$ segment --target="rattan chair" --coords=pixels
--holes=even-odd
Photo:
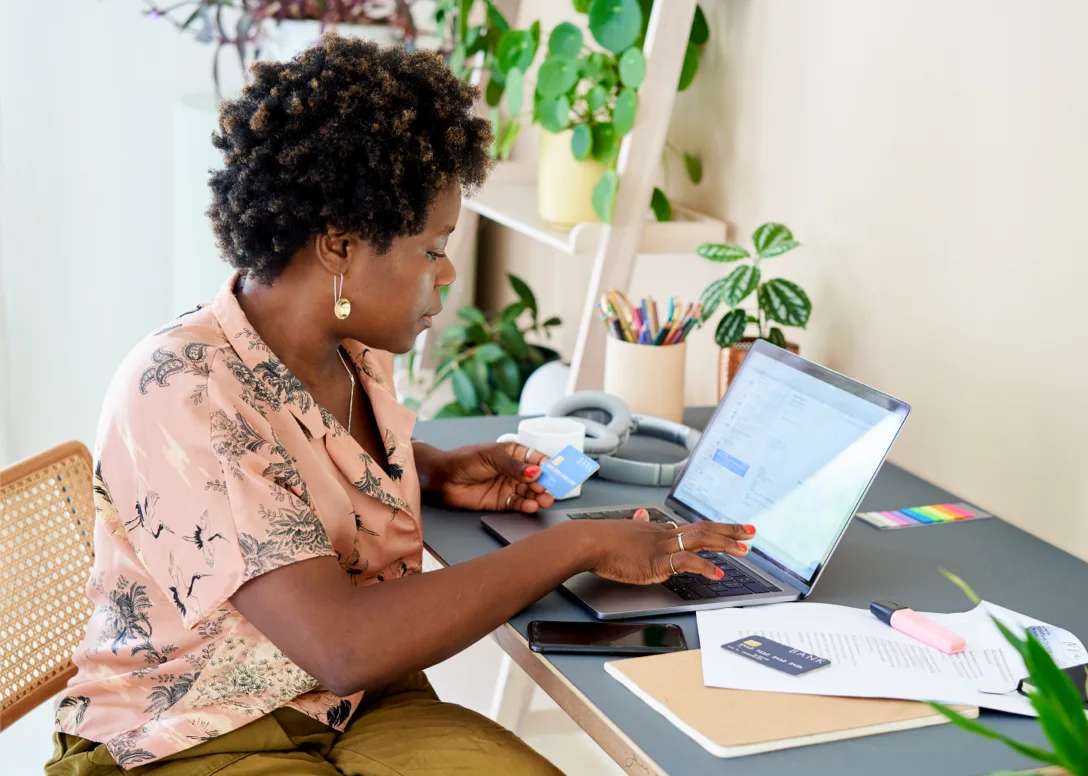
[[[92,459],[86,447],[73,440],[0,471],[0,731],[60,691],[75,672],[71,657],[93,608],[85,590],[93,559],[93,537],[94,513]]]

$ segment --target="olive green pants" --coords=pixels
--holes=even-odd
[[[560,771],[507,730],[479,714],[459,706],[440,702],[422,672],[393,684],[358,712],[342,734],[293,709],[280,709],[231,732],[155,762],[126,770],[120,769],[104,745],[62,733],[54,733],[55,753],[45,768],[46,776],[115,776],[121,774],[165,776],[270,776],[284,774],[323,776],[407,776],[417,774],[465,774],[498,773],[514,776],[555,776]]]

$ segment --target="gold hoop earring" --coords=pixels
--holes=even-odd
[[[343,320],[349,316],[351,311],[351,305],[350,301],[342,296],[343,286],[343,273],[341,273],[339,279],[339,288],[337,285],[337,278],[334,277],[334,306],[333,311],[336,318]]]

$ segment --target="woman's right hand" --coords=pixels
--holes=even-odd
[[[750,525],[724,524],[707,521],[695,523],[651,523],[645,509],[638,509],[631,520],[575,521],[589,559],[590,571],[604,578],[631,584],[649,584],[663,582],[676,572],[699,574],[713,581],[720,580],[724,574],[708,560],[697,555],[700,550],[723,552],[736,557],[747,555],[748,547],[743,542],[755,536],[755,528]],[[677,537],[683,537],[683,551]]]

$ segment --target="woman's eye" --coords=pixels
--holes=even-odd
[[[439,258],[443,258],[446,254],[443,252],[438,252],[426,251],[426,255],[433,261],[437,261]]]

